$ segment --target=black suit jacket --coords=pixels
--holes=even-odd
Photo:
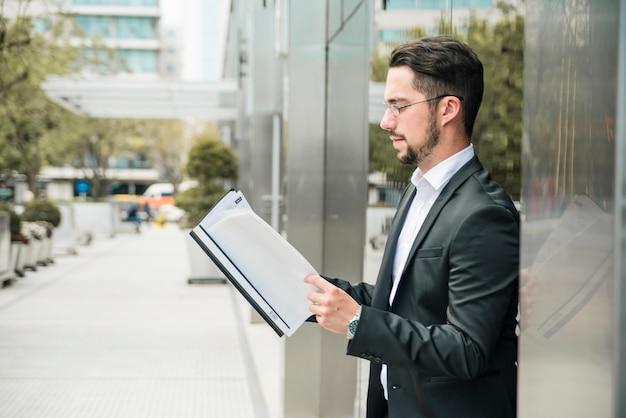
[[[392,306],[388,303],[392,282],[392,267],[397,241],[414,189],[411,184],[404,193],[393,221],[375,287],[364,283],[353,285],[341,279],[325,278],[346,291],[362,305],[361,319],[354,337],[348,344],[347,354],[371,360],[367,418],[457,418],[508,418],[516,416],[517,345],[516,328],[517,322],[519,259],[519,215],[510,198],[492,179],[475,156],[456,173],[442,191],[428,215],[413,245]],[[388,402],[384,399],[380,378],[381,364],[388,364]]]

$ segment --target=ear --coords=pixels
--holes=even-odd
[[[439,104],[438,109],[441,115],[441,121],[443,127],[455,121],[461,122],[461,100],[454,96],[447,96],[440,100]]]

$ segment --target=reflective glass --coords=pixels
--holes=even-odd
[[[613,417],[614,393],[615,323],[614,275],[616,143],[615,128],[617,95],[618,2],[610,0],[587,0],[567,1],[533,0],[527,2],[525,50],[524,99],[524,125],[522,213],[524,217],[522,232],[521,332],[519,366],[519,418],[544,416],[576,418]]]

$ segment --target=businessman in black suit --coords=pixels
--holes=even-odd
[[[387,108],[380,126],[387,131],[400,161],[417,167],[400,202],[390,230],[376,284],[351,284],[344,280],[310,275],[304,280],[317,286],[319,291],[310,293],[311,311],[320,325],[333,332],[346,334],[349,340],[347,354],[371,360],[367,407],[367,418],[510,418],[516,415],[518,278],[519,274],[519,216],[508,194],[493,181],[474,153],[471,141],[472,128],[483,96],[483,67],[476,54],[465,44],[446,35],[419,39],[398,47],[391,53],[384,98]]]

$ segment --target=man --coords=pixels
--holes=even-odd
[[[507,418],[516,416],[517,308],[518,304],[519,216],[510,198],[493,180],[474,154],[470,140],[474,122],[483,96],[483,67],[475,53],[463,43],[445,35],[419,39],[398,47],[391,53],[385,92],[386,111],[379,126],[388,131],[400,162],[417,166],[400,202],[392,224],[375,287],[365,283],[352,285],[344,280],[309,276],[304,280],[318,287],[319,291],[310,293],[311,311],[320,325],[333,332],[348,334],[347,354],[371,360],[367,407],[367,418]]]

